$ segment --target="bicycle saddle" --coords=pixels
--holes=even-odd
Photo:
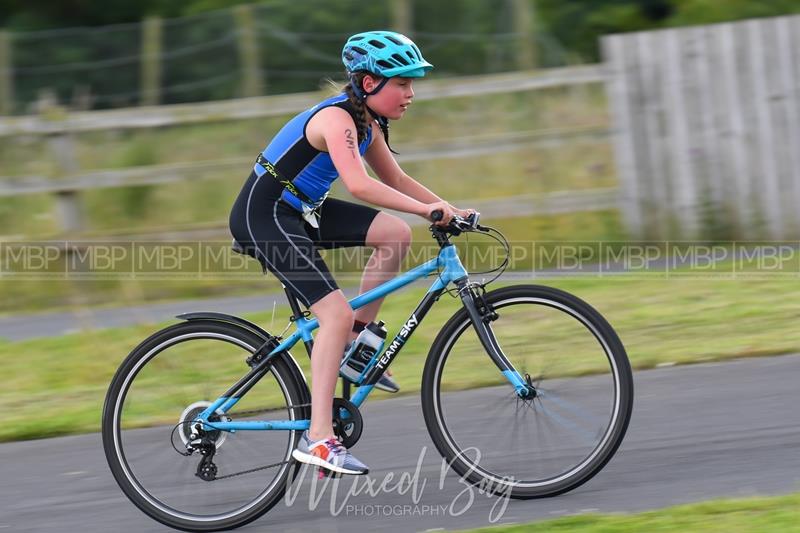
[[[234,238],[232,241],[231,247],[233,252],[249,256],[256,259],[255,251],[253,247],[245,246],[240,243]]]

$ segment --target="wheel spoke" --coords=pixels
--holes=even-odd
[[[261,337],[226,324],[208,321],[202,323],[186,322],[154,335],[132,353],[111,386],[103,421],[103,437],[115,476],[128,496],[161,520],[176,527],[194,521],[200,524],[218,523],[219,528],[233,527],[255,512],[265,512],[278,501],[288,479],[289,465],[285,462],[294,444],[287,431],[238,431],[234,433],[211,430],[201,433],[196,446],[203,442],[213,453],[211,460],[216,467],[218,476],[240,475],[217,480],[203,480],[195,475],[202,458],[199,447],[186,458],[180,452],[185,446],[179,435],[183,428],[179,426],[173,437],[172,428],[193,418],[240,378],[242,362],[264,342]],[[254,419],[284,419],[292,416],[287,406],[302,404],[299,386],[277,358],[273,367],[248,392],[237,407],[242,413],[257,406],[270,406],[271,411],[247,416]],[[278,468],[261,468],[272,464],[279,464]],[[111,426],[115,419],[119,427]]]
[[[572,415],[590,424],[595,424],[597,421],[597,417],[592,415],[588,410],[581,407],[580,405],[570,402],[552,391],[546,391],[542,389],[539,389],[540,397],[545,399],[546,401],[554,403],[559,408],[568,412]]]
[[[537,411],[544,414],[556,423],[563,428],[584,439],[585,444],[589,446],[593,444],[595,438],[593,433],[580,427],[579,425],[560,415],[555,410],[545,407],[541,401],[537,406]]]
[[[535,397],[521,398],[505,384],[496,387],[485,377],[493,365],[465,315],[462,322],[451,322],[441,333],[432,347],[422,384],[431,388],[441,407],[433,411],[423,402],[435,444],[446,457],[457,457],[460,451],[477,445],[485,446],[489,453],[483,455],[479,465],[470,465],[469,457],[452,465],[477,483],[490,474],[494,480],[513,477],[517,481],[512,489],[517,497],[543,496],[578,485],[593,475],[604,461],[593,461],[600,454],[613,454],[624,434],[630,412],[631,378],[624,350],[615,338],[600,336],[611,328],[583,303],[555,289],[528,286],[497,290],[488,294],[501,317],[491,324],[497,342],[512,365],[523,376],[530,375]],[[442,382],[460,390],[441,393]],[[618,394],[622,410],[611,409]],[[463,405],[476,406],[465,413]],[[607,442],[612,434],[616,441]]]

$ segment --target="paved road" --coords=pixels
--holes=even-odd
[[[140,324],[153,324],[174,318],[178,314],[193,311],[213,311],[231,314],[239,314],[271,310],[275,300],[279,306],[287,303],[284,293],[266,293],[252,296],[215,298],[159,303],[153,303],[127,307],[103,308],[88,307],[75,311],[48,312],[15,316],[0,317],[0,338],[16,341],[42,337],[59,336],[84,330],[89,330],[122,327]],[[276,324],[284,325],[286,317],[276,317]]]
[[[151,303],[134,306],[105,308],[86,307],[70,311],[47,312],[14,316],[0,317],[0,338],[16,341],[44,337],[59,336],[80,331],[95,330],[144,324],[154,324],[172,319],[179,314],[194,311],[210,311],[238,315],[247,313],[272,311],[274,302],[279,306],[287,305],[286,293],[282,292],[267,292],[251,296],[239,296],[186,300],[171,302]],[[288,314],[275,315],[275,328],[282,328],[287,322]],[[348,298],[358,295],[358,287],[346,287],[342,290]],[[431,284],[431,280],[424,280],[412,284],[419,286]],[[260,324],[269,328],[269,324]]]
[[[12,341],[17,341],[35,338],[59,336],[80,331],[88,331],[144,324],[154,324],[173,319],[176,315],[192,311],[211,311],[237,315],[256,312],[271,311],[275,301],[279,307],[287,305],[285,293],[280,291],[246,296],[238,296],[211,298],[158,303],[148,303],[135,306],[102,308],[94,307],[85,307],[69,311],[46,312],[11,316],[0,316],[0,337]],[[275,328],[282,328],[287,322],[288,314],[275,315]],[[346,287],[342,289],[348,298],[358,295],[358,287]],[[423,279],[410,284],[415,287],[431,286],[432,279]],[[513,275],[508,275],[504,279],[514,279]],[[268,329],[269,324],[260,324]],[[530,276],[525,274],[527,282]]]
[[[617,455],[597,477],[573,492],[552,499],[510,502],[500,523],[524,522],[593,511],[606,512],[636,511],[712,498],[777,494],[800,490],[800,359],[800,355],[783,356],[637,372],[634,416],[627,438]],[[413,474],[424,449],[420,482],[426,482],[418,508],[410,494],[382,493],[376,496],[362,495],[345,503],[342,497],[352,478],[341,489],[335,503],[346,506],[336,518],[331,516],[329,491],[315,510],[309,510],[309,491],[303,485],[291,508],[280,502],[270,513],[241,531],[419,531],[438,528],[459,529],[490,525],[489,516],[499,499],[474,493],[474,503],[461,514],[456,514],[466,503],[465,488],[451,473],[439,490],[440,461],[426,433],[417,397],[408,396],[365,405],[366,432],[355,450],[374,469],[370,477],[380,483],[392,472],[397,480],[402,473]],[[108,472],[98,434],[0,445],[0,531],[165,532],[164,528],[141,513],[124,498]],[[358,513],[345,505],[364,505]]]

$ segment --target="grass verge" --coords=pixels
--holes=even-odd
[[[634,369],[652,368],[660,364],[682,364],[753,356],[783,354],[800,351],[800,331],[797,327],[798,310],[795,303],[800,295],[800,287],[793,279],[751,280],[633,279],[621,275],[603,278],[536,280],[572,292],[598,309],[616,329],[624,343]],[[101,405],[107,387],[119,363],[137,344],[166,323],[78,333],[64,336],[16,342],[0,341],[0,375],[10,377],[0,393],[0,401],[4,406],[0,428],[0,441],[27,439],[99,430]],[[458,308],[459,302],[444,296],[420,326],[392,367],[405,395],[417,393],[426,354],[441,326]],[[380,314],[393,335],[421,298],[424,289],[410,289],[393,296]],[[285,322],[279,318],[271,325],[271,311],[247,315],[249,319],[276,333],[283,329]],[[476,367],[459,376],[460,387],[468,387],[480,382],[485,369]],[[309,377],[308,359],[301,347],[293,353]],[[279,308],[276,317],[288,316],[284,309]],[[519,324],[520,332],[524,333],[529,324]]]
[[[540,533],[549,533],[579,531],[583,533],[680,532],[722,533],[779,532],[783,533],[800,532],[800,492],[786,496],[740,499],[722,499],[628,515],[606,514],[590,514],[531,523],[470,530],[470,533],[519,533],[533,531]]]

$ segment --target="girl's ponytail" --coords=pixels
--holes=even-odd
[[[387,146],[392,153],[397,154],[389,144],[389,124],[386,118],[375,115],[367,108],[365,96],[362,83],[364,78],[368,73],[362,71],[350,75],[350,83],[346,84],[344,90],[347,95],[355,111],[358,136],[358,142],[361,143],[366,137],[369,125],[368,114],[372,114],[375,118],[383,134]],[[361,89],[359,96],[353,86],[354,84]],[[383,84],[389,79],[384,79]]]
[[[355,119],[359,145],[366,138],[369,125],[368,117],[368,113],[365,102],[355,94],[352,84],[348,82],[344,89],[355,112]],[[361,72],[352,74],[352,82],[360,86],[366,73]]]

